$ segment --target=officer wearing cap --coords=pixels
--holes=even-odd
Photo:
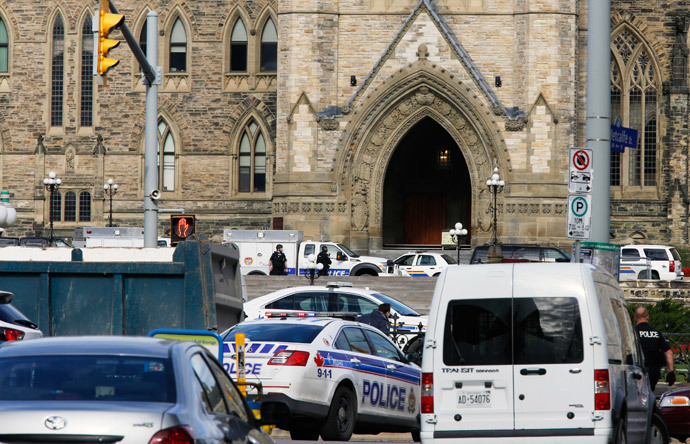
[[[282,251],[283,247],[281,243],[276,246],[276,250],[269,259],[269,263],[270,275],[286,275],[285,265],[287,261],[285,254]]]
[[[654,390],[657,383],[660,377],[661,368],[667,364],[668,370],[666,380],[669,386],[673,385],[676,379],[674,369],[673,355],[667,342],[661,333],[649,325],[649,313],[647,309],[643,307],[638,307],[635,312],[636,329],[639,335],[641,347],[646,361],[646,366],[649,367],[649,377],[652,390]]]
[[[382,331],[383,333],[388,334],[390,333],[390,324],[389,319],[391,307],[389,303],[383,303],[378,306],[378,308],[367,314],[358,316],[355,320],[358,322],[364,323],[375,327]]]

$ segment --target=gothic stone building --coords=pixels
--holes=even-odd
[[[585,146],[587,0],[113,0],[128,27],[146,48],[145,16],[153,9],[159,16],[158,50],[163,74],[159,92],[159,207],[180,208],[197,216],[197,230],[213,237],[226,228],[278,228],[303,230],[306,238],[336,239],[362,251],[403,244],[439,245],[442,231],[460,221],[469,231],[467,242],[481,243],[491,239],[493,215],[487,180],[496,166],[507,185],[498,198],[498,233],[502,241],[570,244],[565,235],[569,148]],[[53,170],[63,183],[52,199],[56,233],[69,236],[76,226],[102,226],[108,223],[109,205],[103,186],[110,177],[120,186],[113,200],[113,220],[119,226],[143,226],[145,92],[138,66],[119,30],[110,34],[124,42],[110,53],[122,62],[108,73],[106,87],[92,79],[92,19],[96,0],[0,0],[0,189],[9,191],[20,220],[5,235],[45,234],[50,220],[50,199],[42,180]],[[639,131],[639,147],[611,155],[611,229],[614,242],[632,238],[685,245],[688,241],[688,166],[687,14],[690,0],[611,1],[611,64],[612,118]],[[159,215],[160,236],[166,234],[167,214]]]

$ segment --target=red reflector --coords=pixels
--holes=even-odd
[[[178,426],[159,431],[150,439],[149,444],[193,444],[194,440],[191,436],[191,431],[188,427]]]
[[[610,388],[609,379],[609,370],[594,370],[595,400],[594,398],[595,406],[595,410],[610,410],[611,408]]]
[[[669,266],[669,271],[671,272],[675,272],[675,261],[670,261]]]
[[[305,351],[297,351],[283,350],[275,353],[272,358],[268,361],[267,365],[277,365],[300,366],[306,366],[309,357],[309,353]]]
[[[421,396],[421,413],[427,413],[434,414],[433,395],[433,373],[422,373]]]
[[[23,339],[25,335],[24,331],[8,328],[0,328],[0,341],[18,341]]]
[[[87,234],[92,234],[92,231],[91,230],[87,230]]]

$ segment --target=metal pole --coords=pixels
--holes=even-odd
[[[610,129],[611,122],[610,91],[610,0],[588,0],[587,74],[586,109],[586,147],[593,151],[592,197],[592,226],[590,239],[595,242],[609,243],[610,239]]]
[[[112,187],[110,187],[108,193],[109,191],[110,206],[109,223],[109,227],[113,227],[113,209],[112,204],[113,194]]]
[[[461,263],[460,262],[459,245],[460,241],[460,237],[458,235],[457,237],[456,246],[457,260],[457,264]]]
[[[496,209],[497,201],[497,188],[496,186],[492,186],[493,198],[493,243],[494,247],[497,243],[497,207]]]
[[[53,206],[54,198],[53,200],[54,189],[54,185],[50,185],[49,193],[50,199],[50,203],[49,208],[50,216],[49,221],[50,219],[50,224],[49,243],[51,247],[53,243],[53,224],[54,220],[53,213]]]
[[[146,80],[145,138],[145,170],[144,235],[144,247],[156,247],[158,235],[158,201],[151,198],[152,192],[157,189],[159,180],[158,176],[157,155],[157,119],[158,100],[157,95],[160,79],[160,68],[158,64],[158,14],[154,11],[150,11],[147,15],[147,59],[150,65],[154,67],[157,73],[156,78],[153,82]]]

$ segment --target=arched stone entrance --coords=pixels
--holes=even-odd
[[[356,250],[380,250],[384,243],[384,186],[389,167],[395,167],[394,154],[407,134],[422,121],[431,121],[444,130],[459,150],[466,167],[467,179],[462,179],[468,188],[465,194],[469,200],[467,206],[469,213],[462,222],[471,228],[471,236],[476,237],[479,231],[487,232],[491,224],[489,194],[484,184],[495,163],[508,170],[510,162],[492,109],[478,95],[447,72],[424,60],[419,60],[407,70],[394,75],[385,82],[388,88],[379,88],[358,105],[344,135],[339,167],[340,186],[345,198],[349,200],[351,213],[350,243]],[[463,213],[451,213],[451,216],[461,217]]]
[[[461,152],[458,146],[448,132],[431,118],[427,117],[417,123],[404,137],[394,151],[385,176],[383,193],[382,234],[383,246],[406,245],[441,245],[441,231],[452,226],[459,221],[471,232],[471,187],[468,169]],[[469,237],[463,241],[469,242]]]

